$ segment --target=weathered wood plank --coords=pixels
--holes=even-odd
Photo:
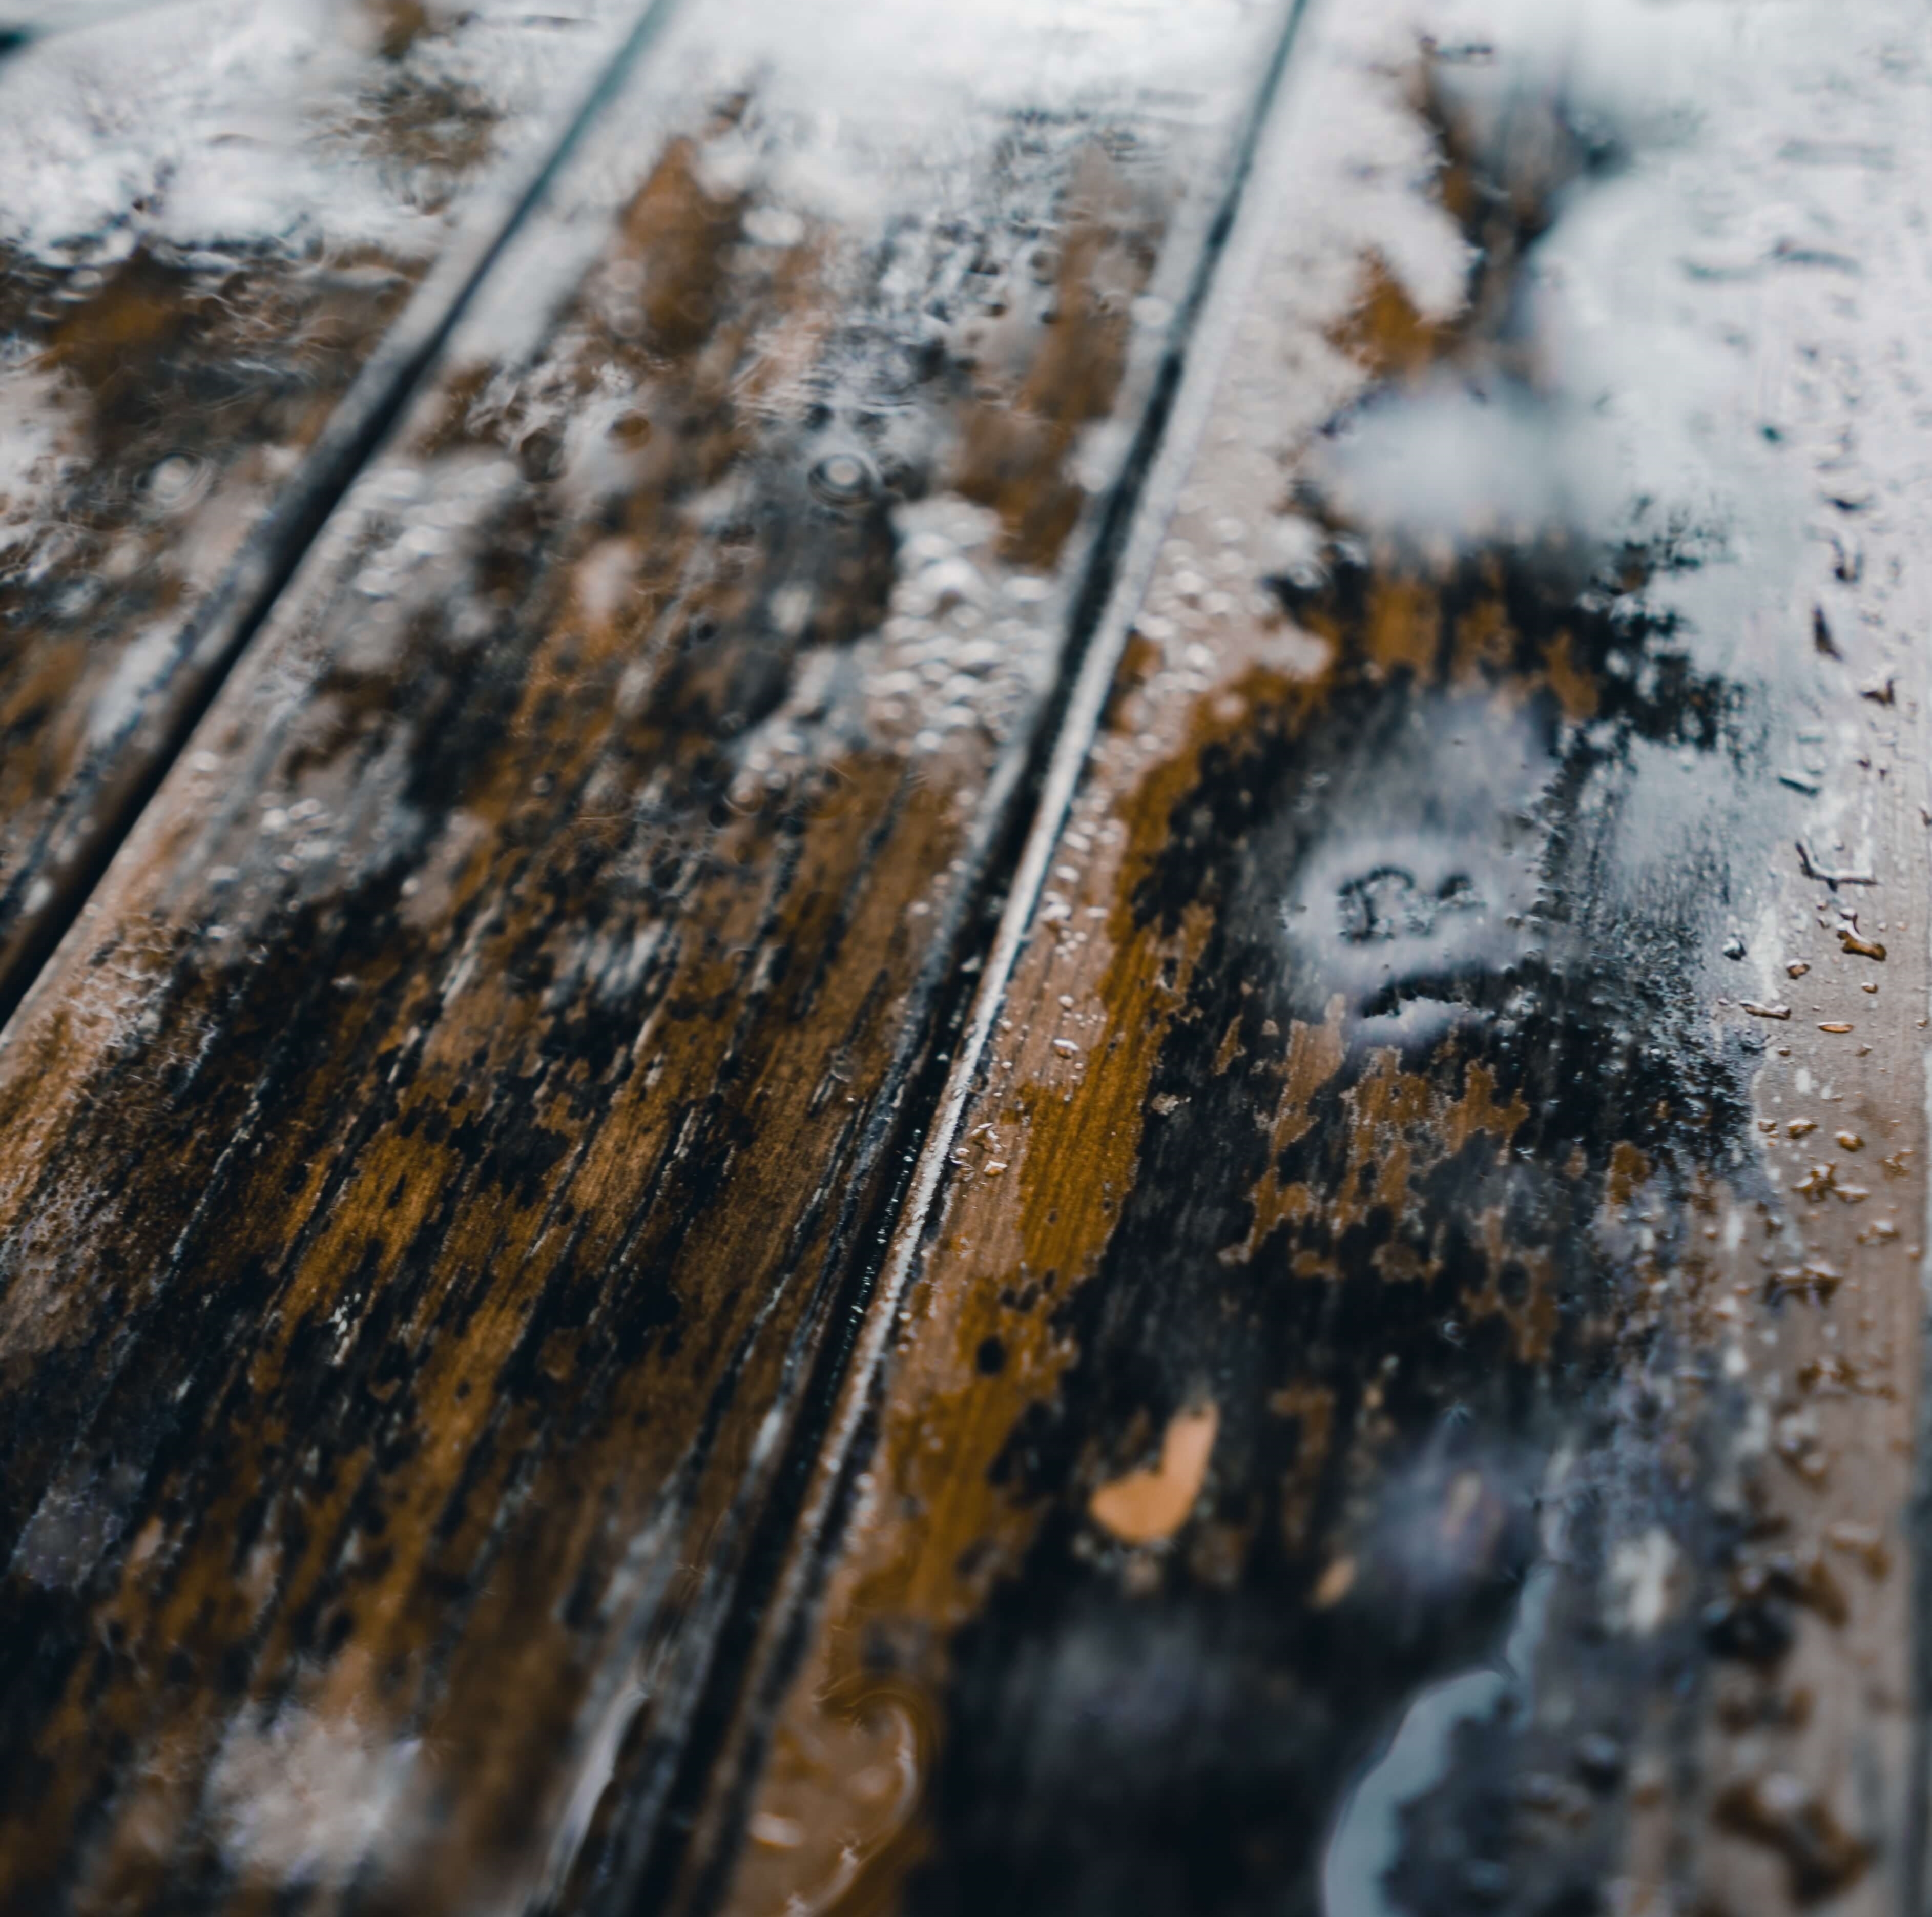
[[[1097,735],[1063,741],[1072,803],[1045,813],[955,1080],[964,1115],[927,1148],[936,1201],[907,1222],[813,1492],[787,1588],[762,1648],[783,1694],[729,1910],[1434,1912],[1919,1909],[1923,1780],[1911,1516],[1920,1360],[1926,976],[1924,332],[1925,27],[1918,14],[1591,8],[1542,16],[1451,5],[1331,10],[1287,107],[1288,195]]]
[[[949,955],[1013,825],[1036,728],[1119,530],[1282,14],[1207,4],[1154,44],[1132,6],[1099,8],[1078,33],[1025,6],[947,24],[848,1],[796,9],[715,6],[693,16],[577,160],[474,308],[440,377],[339,512],[1,1045],[0,1904],[18,1909],[648,1907],[675,1859],[680,1766],[764,1514],[778,1514],[867,1276],[862,1231],[898,1168],[898,1130],[951,976]]]
[[[39,12],[26,22],[47,36],[0,63],[0,1016],[15,1005],[332,502],[360,464],[517,204],[517,196],[640,9],[594,0],[551,14],[371,0],[297,8],[202,0],[202,4]]]

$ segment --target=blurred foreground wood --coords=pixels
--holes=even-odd
[[[601,0],[567,19],[536,20],[365,0],[283,10],[203,2],[34,11],[25,22],[45,38],[0,50],[0,154],[13,200],[0,238],[0,414],[7,442],[0,494],[0,1017],[14,1008],[385,422],[512,208],[513,193],[557,140],[620,39]]]

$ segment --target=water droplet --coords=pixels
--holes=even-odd
[[[145,492],[150,505],[163,512],[176,512],[193,502],[205,489],[208,474],[206,463],[185,454],[173,454],[163,459],[150,470],[145,483]]]
[[[808,476],[808,483],[814,494],[824,504],[839,508],[850,508],[862,505],[872,497],[875,484],[874,472],[868,461],[854,452],[844,452],[829,454],[814,464]]]
[[[1625,1760],[1622,1746],[1613,1738],[1600,1732],[1588,1733],[1580,1740],[1574,1752],[1577,1768],[1591,1784],[1600,1788],[1607,1788],[1616,1783],[1623,1774]]]
[[[518,442],[516,450],[517,464],[524,478],[535,484],[554,479],[562,472],[564,463],[564,446],[561,434],[549,428],[539,428],[530,432]]]

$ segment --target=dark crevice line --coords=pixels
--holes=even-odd
[[[643,1866],[612,1907],[640,1914],[665,1910],[688,1868],[696,1874],[677,1909],[687,1917],[713,1911],[724,1896],[772,1720],[808,1641],[807,1622],[832,1556],[864,1444],[831,1460],[836,1490],[829,1512],[813,1515],[812,1495],[861,1351],[861,1333],[874,1307],[896,1312],[896,1298],[881,1298],[881,1282],[904,1233],[922,1232],[919,1171],[942,1130],[958,1046],[970,1031],[982,992],[1004,994],[987,967],[1004,921],[1031,903],[1016,890],[1030,842],[1058,825],[1050,788],[1055,763],[1088,744],[1098,712],[1075,710],[1090,655],[1124,585],[1136,535],[1156,536],[1174,502],[1150,487],[1189,380],[1211,393],[1216,371],[1194,352],[1279,102],[1310,0],[1288,0],[1284,19],[1232,146],[1228,173],[1140,415],[1132,446],[1093,533],[1051,687],[1030,722],[1012,779],[994,801],[962,896],[912,993],[896,1069],[880,1089],[854,1171],[853,1201],[827,1254],[830,1309],[811,1314],[799,1337],[818,1346],[788,1357],[806,1380],[761,1508],[752,1516],[742,1570],[723,1605],[688,1728],[674,1756],[675,1780],[648,1793],[661,1804],[652,1828],[632,1836]],[[716,1766],[735,1756],[735,1770],[722,1790],[724,1840],[694,1858],[688,1853],[708,1807],[720,1802]],[[802,1564],[806,1577],[784,1602],[788,1576]],[[760,1657],[775,1628],[778,1655]]]
[[[546,200],[558,176],[686,0],[648,0],[574,108],[563,117],[524,180],[493,194],[488,189],[334,411],[298,471],[215,592],[178,638],[183,682],[152,719],[156,737],[136,749],[133,765],[114,762],[90,776],[95,800],[76,850],[52,880],[53,894],[0,976],[0,1044],[9,1024],[264,625],[332,514],[418,394],[452,334],[508,246]],[[39,30],[0,24],[0,58],[33,42]]]

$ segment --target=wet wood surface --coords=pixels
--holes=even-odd
[[[1909,11],[1591,7],[1559,22],[1501,5],[1034,8],[910,21],[890,7],[694,3],[661,17],[343,10],[337,46],[232,35],[273,10],[185,7],[172,200],[126,164],[18,216],[2,272],[0,862],[12,1011],[0,1046],[0,1910],[811,1912],[1877,1912],[1922,1902],[1925,1637],[1919,1600],[1927,806],[1922,746],[1927,30]],[[235,102],[266,71],[304,104],[260,195],[320,225],[241,248]],[[20,164],[46,176],[104,50],[76,33],[0,62],[0,90],[46,77]]]
[[[1027,758],[1159,416],[1170,347],[1206,274],[1280,18],[1210,8],[1154,80],[962,98],[885,12],[701,10],[603,120],[451,342],[443,369],[332,519],[8,1033],[4,1052],[7,1607],[0,1900],[10,1907],[236,1907],[297,1893],[368,1906],[634,1908],[676,1858],[675,1812],[701,1782],[707,1690],[752,1582],[854,1310],[912,1085],[934,1042],[960,929],[1016,823]],[[927,156],[921,114],[945,98],[953,137]]]
[[[769,1747],[729,1908],[1391,1912],[1918,1908],[1921,1805],[1912,1559],[1923,1180],[1922,563],[1892,408],[1922,403],[1900,306],[1784,260],[1826,224],[1902,297],[1912,277],[1846,124],[1914,146],[1917,88],[1850,62],[1808,100],[1775,35],[1750,46],[1790,136],[1780,160],[1602,123],[1586,58],[1569,92],[1532,48],[1424,50],[1335,16],[1287,106],[1282,202],[1164,550],[1124,646],[1064,817],[1046,811],[958,1084],[964,1107],[928,1144],[934,1196],[902,1228],[899,1318],[851,1379],[796,1580],[818,1592]],[[1694,356],[1702,470],[1567,412],[1606,370],[1666,414],[1681,392],[1618,368],[1607,340]],[[1710,194],[1730,167],[1794,232],[1646,235],[1666,195]]]

